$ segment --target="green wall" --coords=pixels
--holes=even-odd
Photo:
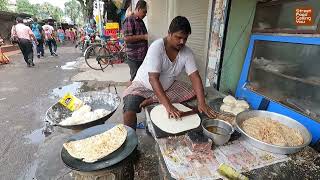
[[[229,91],[235,93],[236,89],[240,76],[247,49],[249,42],[255,10],[256,4],[256,0],[232,0],[231,8],[229,18],[229,22],[227,32],[226,44],[224,54],[223,60],[222,71],[220,82],[220,91],[225,93]]]

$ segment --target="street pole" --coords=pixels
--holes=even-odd
[[[100,0],[97,0],[98,15],[99,23],[99,30],[100,32],[99,33],[101,38],[102,34],[102,24],[101,13]]]

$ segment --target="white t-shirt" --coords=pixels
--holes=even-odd
[[[12,35],[15,34],[13,29],[15,28],[16,34],[18,37],[19,38],[31,40],[30,34],[31,35],[33,35],[33,33],[31,29],[29,29],[31,28],[21,23],[19,23],[13,27],[12,28],[11,33]]]
[[[52,39],[52,34],[54,30],[54,29],[51,25],[47,25],[47,24],[43,26],[42,27],[45,33],[45,38],[48,39]]]
[[[180,50],[173,64],[170,60],[166,53],[163,39],[159,39],[154,41],[149,48],[145,58],[136,75],[134,81],[137,81],[143,84],[147,89],[153,90],[151,85],[149,81],[149,77],[148,73],[153,72],[160,73],[159,79],[165,91],[173,84],[179,74],[185,69],[185,72],[189,75],[196,71],[197,69],[195,62],[194,55],[191,49],[186,46]]]

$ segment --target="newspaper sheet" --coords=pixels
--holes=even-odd
[[[226,163],[240,172],[248,171],[287,160],[290,159],[285,155],[274,154],[252,147],[252,145],[242,139],[237,140],[223,146],[217,146],[213,151],[209,153],[211,155],[193,152],[183,143],[183,136],[178,137],[175,137],[156,139],[158,143],[168,170],[173,178],[178,179],[217,179],[221,177],[217,172],[218,166],[222,163]]]
[[[147,123],[149,130],[154,137],[158,144],[168,170],[173,178],[178,179],[199,179],[208,180],[222,178],[217,171],[218,168],[221,163],[225,163],[232,167],[240,172],[250,171],[256,169],[273,164],[289,160],[289,157],[285,155],[276,154],[261,150],[254,147],[242,138],[239,139],[222,146],[215,146],[212,151],[204,154],[200,153],[192,152],[187,145],[183,142],[184,136],[171,137],[158,139],[154,135],[154,130],[151,124],[150,118],[148,113],[146,113],[147,117]]]

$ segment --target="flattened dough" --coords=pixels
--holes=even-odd
[[[170,119],[168,118],[168,114],[164,106],[162,105],[158,105],[151,110],[150,117],[152,122],[163,131],[168,133],[175,134],[196,128],[200,125],[201,121],[200,117],[196,114],[180,118],[182,119]],[[173,104],[177,109],[184,112],[188,111],[192,110],[191,109],[181,104],[177,103],[176,103],[174,104]]]

